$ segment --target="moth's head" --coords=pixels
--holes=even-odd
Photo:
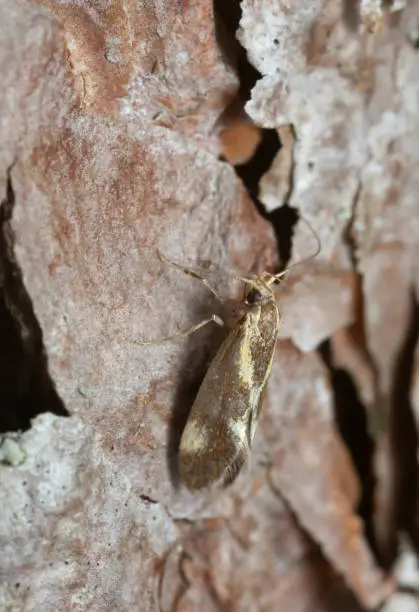
[[[249,292],[246,295],[244,302],[245,304],[250,306],[259,304],[264,303],[270,300],[274,296],[272,289],[264,280],[260,279],[256,279],[252,281],[252,285]]]

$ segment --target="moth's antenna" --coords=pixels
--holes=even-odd
[[[270,285],[274,283],[281,278],[291,270],[296,267],[313,259],[320,253],[321,249],[321,241],[319,236],[307,219],[304,217],[300,216],[299,220],[303,221],[309,229],[316,241],[317,245],[315,251],[310,255],[306,257],[301,260],[294,263],[280,273],[274,275],[270,275],[271,278],[267,282],[267,284]]]

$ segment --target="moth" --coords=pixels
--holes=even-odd
[[[260,276],[236,277],[247,283],[250,287],[241,306],[245,312],[228,334],[211,363],[204,378],[192,407],[182,434],[178,454],[180,476],[185,486],[192,492],[220,483],[223,487],[233,482],[250,453],[251,444],[254,437],[262,403],[262,395],[270,374],[280,325],[280,313],[273,288],[290,269],[316,256],[320,250],[320,242],[316,234],[318,245],[315,253],[276,275],[265,272]],[[144,341],[140,344],[152,344],[164,342],[192,333],[210,322],[224,325],[223,321],[215,314],[186,331],[154,341]],[[160,257],[186,274],[202,281],[221,302],[225,303],[205,278],[193,271],[170,260],[160,253]]]

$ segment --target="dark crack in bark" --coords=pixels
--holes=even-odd
[[[293,188],[291,181],[285,204],[269,214],[258,198],[260,180],[269,169],[282,146],[276,129],[261,128],[261,140],[252,157],[244,164],[235,166],[234,169],[246,188],[260,215],[272,224],[276,236],[281,266],[281,270],[285,268],[291,257],[293,231],[299,217],[297,209],[293,208],[288,204]],[[242,108],[251,96],[251,92],[257,82],[263,75],[249,62],[246,51],[237,40],[235,35],[238,28],[241,16],[241,9],[239,0],[233,0],[227,3],[223,0],[214,0],[214,6],[217,40],[224,57],[236,70],[240,84],[237,99],[232,102]]]
[[[396,476],[394,496],[395,502],[395,514],[394,521],[399,532],[406,532],[417,555],[419,555],[419,532],[417,522],[418,498],[418,478],[419,474],[417,457],[418,437],[413,410],[410,397],[410,392],[413,376],[415,352],[419,337],[419,305],[412,294],[410,324],[397,358],[394,379],[391,396],[391,415],[390,430],[392,438],[392,447],[395,464],[395,472]]]
[[[62,416],[68,416],[68,412],[58,394],[48,371],[48,366],[41,327],[36,317],[30,297],[25,287],[23,277],[14,253],[15,238],[12,226],[12,219],[15,202],[15,195],[12,184],[10,167],[7,176],[7,187],[6,196],[0,206],[0,335],[2,339],[0,354],[0,432],[27,430],[30,426],[30,420],[42,412],[50,412]]]
[[[376,483],[374,473],[375,433],[377,429],[374,423],[374,405],[378,390],[378,371],[367,345],[365,325],[365,299],[363,285],[363,276],[360,272],[358,246],[354,230],[359,201],[362,191],[362,183],[359,178],[352,200],[351,216],[343,234],[343,240],[346,245],[356,281],[354,285],[354,303],[355,321],[351,326],[338,332],[319,347],[319,353],[329,372],[333,395],[335,419],[336,425],[351,455],[361,486],[361,497],[356,511],[362,519],[367,540],[376,558],[379,557],[374,527],[374,494]],[[361,393],[366,383],[360,379],[360,371],[367,372],[369,394]],[[345,356],[341,359],[342,343],[344,343]]]
[[[416,524],[418,467],[416,454],[417,434],[409,395],[412,377],[414,353],[419,334],[419,321],[418,306],[412,297],[411,319],[393,371],[390,397],[383,397],[380,389],[378,368],[369,350],[364,317],[365,309],[364,280],[360,268],[360,261],[354,228],[362,186],[360,180],[353,199],[352,215],[344,234],[345,240],[357,280],[354,299],[355,323],[346,331],[365,368],[369,369],[373,382],[373,399],[370,405],[360,402],[357,382],[348,371],[333,367],[333,362],[325,360],[330,370],[335,399],[337,425],[352,455],[362,486],[362,499],[358,511],[364,521],[367,538],[381,566],[389,569],[397,558],[399,534],[404,531],[408,534],[415,550],[419,554],[419,538]],[[386,519],[385,533],[377,531],[376,512],[382,513],[383,509],[378,507],[376,495],[381,485],[374,474],[378,453],[385,453],[393,474],[387,476],[387,502],[389,506],[384,509]],[[358,424],[354,415],[358,413]]]
[[[183,548],[179,542],[177,542],[170,547],[162,559],[160,565],[160,571],[158,572],[157,601],[159,612],[167,612],[170,608],[170,612],[176,612],[181,599],[189,587],[190,585],[184,571],[183,565],[185,558],[190,558],[190,556]],[[177,574],[180,579],[180,584],[173,599],[169,608],[164,605],[164,585],[167,566],[168,561],[171,554],[177,554],[179,557],[176,564],[177,570]]]
[[[361,497],[356,511],[363,520],[366,538],[375,554],[376,548],[373,523],[374,495],[375,480],[373,470],[374,443],[369,433],[367,411],[359,396],[356,383],[350,373],[344,368],[335,366],[333,362],[333,353],[330,340],[323,343],[319,349],[320,354],[329,371],[331,388],[332,388],[335,419],[336,426],[351,456],[361,487]]]

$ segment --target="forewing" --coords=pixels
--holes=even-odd
[[[223,478],[225,484],[233,481],[248,455],[260,410],[261,393],[269,376],[279,325],[279,315],[275,302],[262,306],[255,306],[247,313],[230,333],[224,342],[209,368],[194,403],[182,436],[179,453],[179,464],[182,480],[189,489],[201,489]]]

